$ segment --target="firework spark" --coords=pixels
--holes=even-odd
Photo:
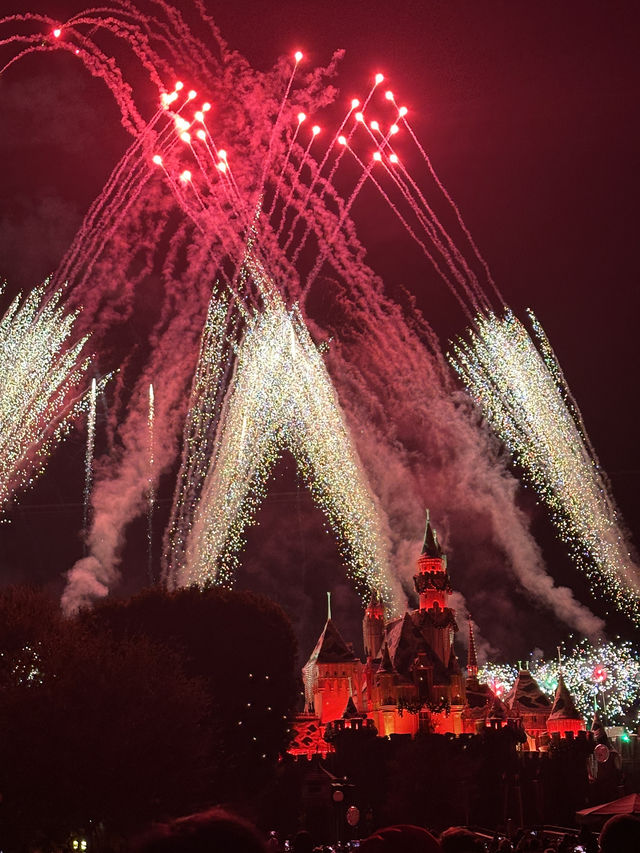
[[[476,330],[470,332],[468,341],[460,340],[455,347],[451,362],[494,429],[504,442],[550,509],[561,538],[569,545],[574,561],[589,577],[593,589],[611,601],[640,625],[640,581],[637,568],[632,561],[606,480],[584,430],[581,416],[572,398],[552,349],[538,321],[531,315],[537,348],[525,327],[508,311],[502,319],[492,315],[478,318]]]
[[[180,531],[180,539],[186,539],[184,564],[171,566],[170,582],[175,585],[212,582],[231,585],[244,535],[263,496],[267,479],[282,449],[290,450],[317,503],[322,507],[339,538],[352,578],[363,595],[378,588],[392,609],[398,604],[397,595],[387,575],[388,556],[380,533],[376,506],[356,455],[328,373],[298,311],[287,312],[281,300],[275,296],[250,321],[238,350],[235,374],[224,401],[211,462],[193,518],[188,517],[189,531]],[[251,263],[253,278],[264,279],[264,273]],[[256,282],[263,293],[270,289],[267,281]],[[205,389],[207,398],[215,396]]]
[[[25,297],[16,296],[0,322],[0,507],[5,507],[16,492],[31,485],[43,468],[48,456],[59,441],[67,434],[75,417],[89,402],[82,389],[90,359],[83,353],[89,336],[77,337],[73,334],[77,313],[67,312],[61,303],[62,295],[60,290],[48,297],[46,283]]]
[[[87,435],[85,455],[85,473],[84,496],[83,519],[83,537],[85,541],[88,533],[90,510],[90,505],[91,489],[93,477],[93,470],[95,439],[96,414],[97,392],[97,384],[94,377],[91,383],[87,421]]]
[[[637,686],[640,682],[640,655],[630,642],[611,642],[594,645],[585,640],[562,657],[560,663],[556,658],[549,661],[534,660],[529,663],[529,670],[543,691],[552,698],[556,690],[560,671],[578,709],[587,723],[591,721],[595,710],[599,711],[611,725],[626,725],[635,729],[640,722],[640,703]],[[488,684],[499,696],[510,690],[518,674],[518,668],[513,665],[486,664],[479,671],[479,679]]]

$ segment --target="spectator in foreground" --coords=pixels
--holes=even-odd
[[[638,853],[640,849],[640,818],[627,814],[625,815],[617,815],[607,820],[602,829],[599,840],[601,853]]]
[[[266,853],[266,848],[254,827],[247,822],[221,809],[212,809],[204,812],[177,819],[165,824],[158,824],[134,846],[135,853],[232,853]]]
[[[300,830],[293,839],[292,848],[292,853],[313,853],[314,846],[311,834],[305,830]]]
[[[359,853],[438,853],[443,849],[431,833],[420,827],[401,824],[378,830],[362,842]]]
[[[481,841],[470,831],[461,827],[451,827],[440,834],[439,842],[443,853],[484,853],[485,848]]]

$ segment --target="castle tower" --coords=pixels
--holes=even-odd
[[[419,610],[442,610],[447,606],[448,596],[452,591],[449,577],[447,571],[447,560],[438,542],[437,535],[430,522],[428,509],[427,509],[425,534],[422,550],[417,562],[418,572],[414,577],[415,588],[419,595]]]
[[[550,734],[558,731],[561,737],[566,737],[568,732],[575,734],[582,730],[587,730],[583,717],[577,709],[564,681],[561,671],[558,677],[558,683],[551,712],[547,720],[547,728]]]
[[[520,718],[529,742],[529,750],[537,751],[542,736],[547,737],[547,721],[553,705],[527,669],[521,669],[512,688],[503,700],[512,715]]]
[[[361,661],[356,656],[351,645],[346,643],[332,620],[329,606],[326,624],[309,659],[302,670],[305,689],[305,704],[308,711],[314,713],[323,724],[336,719],[341,716],[350,698],[353,697],[356,706],[362,707],[363,667]]]
[[[378,591],[374,591],[365,612],[363,620],[363,635],[365,654],[368,659],[374,660],[379,658],[384,637],[384,607],[377,592]]]

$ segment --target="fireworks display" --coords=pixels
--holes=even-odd
[[[341,539],[345,559],[358,588],[365,594],[379,588],[392,610],[398,602],[387,574],[388,559],[378,528],[376,508],[357,459],[330,379],[299,313],[287,311],[276,295],[250,322],[238,350],[235,374],[224,400],[215,443],[199,501],[188,532],[180,531],[180,540],[186,542],[184,565],[171,567],[171,581],[178,586],[211,581],[230,585],[245,531],[264,492],[266,481],[282,449],[291,451],[311,492]],[[251,275],[263,293],[269,289],[262,271],[251,263]],[[206,398],[216,397],[206,390]]]
[[[228,46],[199,5],[197,35],[178,10],[163,2],[142,3],[146,12],[118,0],[107,9],[89,10],[62,22],[29,13],[0,21],[10,34],[0,41],[7,56],[0,74],[31,52],[65,51],[110,88],[132,142],[89,211],[53,281],[69,281],[70,302],[85,307],[80,321],[104,339],[136,314],[136,288],[156,274],[163,290],[149,333],[150,354],[131,385],[121,373],[113,396],[124,403],[108,422],[109,444],[119,450],[101,466],[94,488],[89,560],[70,576],[69,609],[105,593],[114,581],[126,524],[147,507],[150,560],[155,492],[159,476],[174,464],[179,435],[183,434],[181,464],[163,550],[163,573],[170,583],[230,582],[247,526],[252,520],[277,454],[290,450],[306,483],[336,533],[354,581],[360,589],[378,587],[395,607],[403,557],[419,530],[422,502],[440,504],[442,515],[461,511],[484,524],[468,524],[469,537],[492,519],[483,533],[528,592],[573,627],[595,636],[603,625],[565,589],[554,586],[515,502],[513,484],[481,430],[452,399],[454,388],[435,334],[416,310],[395,306],[368,265],[351,214],[365,185],[374,189],[448,287],[469,320],[478,315],[478,328],[508,327],[507,339],[518,327],[514,318],[494,319],[504,302],[462,216],[432,167],[409,122],[408,111],[378,72],[360,96],[346,100],[344,117],[334,130],[313,123],[338,96],[331,83],[337,63],[308,71],[301,51],[281,59],[270,71],[258,72]],[[620,603],[634,583],[613,507],[581,424],[571,433],[564,417],[573,413],[563,385],[556,414],[567,450],[560,471],[540,465],[532,479],[546,493],[578,560],[606,581],[604,592]],[[523,439],[517,448],[488,417],[524,467],[525,453],[540,454],[535,431],[524,432],[512,403],[522,391],[522,376],[505,364],[503,384],[493,384],[494,407]],[[545,362],[531,362],[532,384],[544,388],[550,375],[558,387],[559,370]],[[405,167],[405,146],[410,147],[423,172],[416,181]],[[313,341],[331,337],[338,329],[325,366]],[[472,365],[474,345],[459,345],[458,360]],[[329,320],[312,312],[319,293]],[[155,400],[147,393],[151,379],[161,391]],[[573,484],[561,499],[560,477]],[[441,476],[445,458],[450,476]]]
[[[83,353],[89,336],[77,337],[74,332],[75,315],[62,307],[60,290],[48,297],[46,283],[25,297],[16,297],[0,321],[0,507],[6,507],[15,492],[31,485],[44,466],[47,456],[69,430],[73,420],[89,402],[84,387],[90,359]]]
[[[529,670],[543,691],[552,699],[558,684],[558,675],[560,670],[579,711],[589,725],[596,709],[609,725],[625,725],[634,729],[640,722],[640,697],[637,690],[640,680],[640,658],[636,649],[629,642],[612,642],[593,645],[585,640],[559,660],[534,660],[529,663]],[[487,664],[479,670],[478,679],[488,684],[500,698],[510,690],[518,674],[517,666]]]
[[[510,312],[503,319],[492,316],[477,318],[477,331],[471,331],[467,342],[461,340],[455,348],[452,363],[493,428],[502,439],[548,505],[563,540],[569,544],[575,563],[588,574],[594,589],[640,624],[640,578],[631,558],[606,481],[586,435],[580,414],[571,397],[552,349],[539,323],[530,315],[538,347],[534,343],[524,327]]]

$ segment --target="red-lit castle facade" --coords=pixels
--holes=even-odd
[[[458,629],[455,612],[448,604],[452,590],[445,556],[427,514],[425,536],[413,581],[420,606],[388,621],[382,603],[375,594],[366,608],[363,620],[363,636],[366,659],[364,663],[354,653],[352,645],[345,642],[330,615],[303,672],[305,692],[305,712],[296,719],[294,739],[289,751],[297,756],[329,752],[332,732],[342,727],[368,729],[382,737],[401,734],[414,736],[418,731],[453,734],[474,733],[483,727],[512,725],[521,729],[525,749],[545,749],[552,732],[574,732],[585,727],[561,679],[554,704],[544,695],[527,670],[522,670],[509,694],[500,700],[487,685],[479,682],[475,644],[470,621],[467,672],[463,675],[454,648],[454,637]]]

